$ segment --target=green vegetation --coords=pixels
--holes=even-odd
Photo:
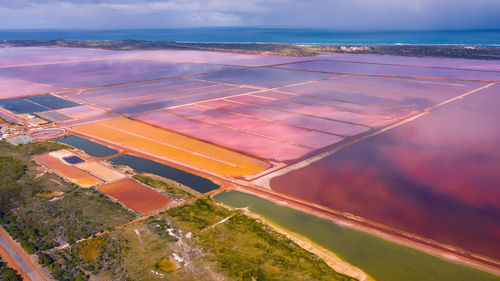
[[[5,262],[0,258],[0,280],[7,281],[21,281],[22,279],[22,277],[16,271],[11,268],[9,268]]]
[[[325,264],[323,260],[301,248],[291,240],[275,231],[267,225],[245,215],[240,211],[230,210],[215,204],[214,200],[206,198],[207,199],[199,199],[192,204],[186,205],[166,211],[166,215],[170,217],[178,224],[181,229],[185,229],[197,234],[196,237],[201,248],[206,250],[208,260],[214,260],[224,273],[231,279],[254,280],[355,280],[349,277],[336,272]]]
[[[126,223],[135,216],[118,204],[113,202],[94,190],[81,190],[73,186],[68,186],[64,183],[60,186],[53,184],[61,192],[65,194],[53,200],[49,198],[30,195],[39,193],[39,189],[43,188],[43,184],[31,186],[27,197],[21,196],[18,202],[15,212],[4,211],[3,215],[0,219],[0,223],[4,226],[14,239],[18,240],[28,253],[45,251],[65,243],[71,244],[80,239],[86,238],[95,233],[100,232],[108,228]],[[25,185],[23,189],[29,189]],[[52,174],[45,177],[50,178]]]
[[[51,260],[64,261],[62,265],[51,271],[57,275],[59,280],[75,280],[79,277],[87,281],[91,275],[94,280],[134,280],[149,281],[158,280],[160,275],[165,275],[167,280],[226,280],[223,275],[216,272],[217,267],[213,262],[207,261],[201,256],[201,252],[193,237],[187,239],[187,232],[178,229],[165,219],[161,217],[151,217],[144,221],[139,221],[118,230],[111,231],[108,235],[100,236],[84,242],[75,244],[66,249],[56,251],[50,256]],[[176,271],[177,264],[174,258],[174,253],[183,257],[183,262]],[[58,266],[52,262],[52,266]]]
[[[201,198],[193,203],[169,210],[168,215],[177,221],[182,229],[196,233],[201,231],[221,220],[233,214],[230,210],[215,205],[212,200],[205,198]]]
[[[63,149],[71,149],[73,148],[67,145],[55,142],[45,141],[47,142],[37,142],[16,146],[8,146],[8,149],[15,151],[22,155],[26,156],[30,156],[40,154],[47,152]],[[5,144],[3,142],[2,144],[2,148],[5,149],[7,148]]]
[[[0,187],[0,222],[15,240],[17,240],[26,251],[31,254],[35,253],[39,255],[52,249],[67,243],[72,244],[76,241],[115,226],[124,224],[137,216],[105,196],[93,189],[82,189],[65,181],[54,173],[46,173],[33,161],[27,156],[39,152],[45,152],[66,147],[56,143],[44,142],[24,145],[15,147],[1,141],[0,146],[0,169],[2,185]]]
[[[24,165],[18,161],[11,157],[4,157],[0,156],[0,186],[12,185],[16,183],[19,178],[24,174],[26,169],[26,165]]]
[[[328,220],[285,206],[281,206],[264,199],[248,194],[236,191],[231,191],[215,195],[215,199],[236,208],[248,207],[250,211],[261,215],[275,224],[305,237],[318,244],[330,250],[341,258],[353,265],[358,267],[378,281],[392,281],[451,280],[457,281],[480,280],[484,281],[491,280],[500,280],[500,277],[483,271],[447,261],[415,249],[397,244],[357,230],[340,226]]]
[[[143,175],[138,174],[133,176],[134,179],[142,183],[150,186],[162,191],[166,195],[173,199],[178,200],[186,200],[194,198],[194,195],[180,188],[174,186],[163,181],[156,179]]]
[[[127,254],[127,249],[118,240],[114,239],[108,235],[103,235],[98,237],[75,244],[71,247],[61,250],[55,251],[50,255],[46,254],[40,259],[40,263],[50,269],[53,277],[59,280],[88,280],[91,275],[97,275],[104,270],[113,274],[109,276],[111,280],[125,280],[126,271],[121,269],[119,266],[122,261],[123,255]]]
[[[121,267],[127,271],[127,278],[134,280],[141,280],[148,281],[158,280],[163,274],[166,280],[226,280],[223,278],[213,278],[219,276],[216,272],[216,265],[207,261],[201,256],[201,252],[193,237],[187,239],[187,232],[175,226],[169,219],[164,216],[155,216],[113,232],[111,235],[116,239],[120,241],[126,241],[127,253],[123,258]],[[182,263],[177,264],[174,258],[174,253],[183,258]],[[169,263],[174,268],[179,269],[168,272]],[[161,262],[166,259],[170,262]],[[165,268],[161,269],[162,266],[166,266]]]
[[[210,198],[202,198],[191,203],[167,211],[163,213],[112,231],[104,237],[101,236],[53,253],[52,259],[64,260],[66,272],[71,271],[73,275],[63,275],[69,279],[79,276],[85,280],[91,275],[93,280],[142,280],[146,281],[162,279],[169,280],[356,280],[347,276],[337,273],[329,267],[318,257],[306,251],[287,238],[266,225],[245,215],[241,211],[229,209],[218,204]]]
[[[18,180],[25,174],[26,170],[26,165],[12,157],[6,156],[1,156],[0,159],[0,217],[1,219],[3,209],[8,209],[12,207],[12,201],[16,199],[19,195],[19,190],[16,185]]]

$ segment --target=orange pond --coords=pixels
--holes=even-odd
[[[101,192],[113,198],[129,208],[142,215],[145,215],[154,211],[165,207],[174,202],[174,201],[166,196],[132,180],[128,179],[101,186],[97,189]]]
[[[121,146],[157,157],[175,161],[181,163],[197,168],[224,175],[235,176],[239,176],[253,174],[260,172],[268,168],[269,164],[263,161],[238,153],[204,142],[171,132],[140,122],[124,118],[115,118],[113,119],[103,120],[89,124],[81,125],[71,128],[80,133],[113,143]]]
[[[95,177],[77,168],[70,165],[65,164],[59,159],[50,155],[49,152],[45,154],[37,155],[33,156],[33,159],[61,175],[67,178],[71,181],[79,185],[84,186],[91,186],[96,185],[102,183],[102,181]]]

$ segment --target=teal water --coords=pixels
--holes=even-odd
[[[250,211],[260,215],[275,224],[309,239],[338,255],[342,259],[364,271],[378,281],[442,281],[446,280],[461,281],[495,281],[499,281],[500,277],[486,272],[459,264],[450,262],[418,250],[388,241],[373,235],[357,230],[338,225],[326,219],[322,218],[285,206],[278,205],[270,201],[248,194],[232,190],[234,191],[219,193],[214,198],[232,207],[239,208],[248,207]]]
[[[430,45],[439,44],[460,44],[477,45],[500,46],[500,30],[445,31],[402,31],[380,32],[345,32],[326,29],[261,28],[240,27],[213,27],[209,28],[152,29],[122,30],[66,30],[62,29],[24,30],[0,30],[0,40],[27,39],[62,39],[85,40],[115,40],[130,39],[154,41],[158,40],[167,41],[200,42],[236,42],[249,43],[253,42],[268,43],[299,43],[345,45],[383,45],[406,44]]]

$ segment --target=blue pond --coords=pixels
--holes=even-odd
[[[190,188],[199,192],[204,193],[217,189],[220,186],[207,179],[160,163],[147,159],[130,155],[120,155],[106,160],[109,162],[116,165],[124,165],[132,168],[139,173],[148,173],[157,175],[177,182],[189,187]]]
[[[66,108],[70,107],[79,106],[80,104],[60,98],[50,94],[45,95],[33,96],[0,100],[0,106],[16,114],[30,113],[31,114],[37,112]]]
[[[51,140],[58,142],[66,144],[82,150],[89,155],[95,157],[106,157],[114,155],[119,152],[116,150],[100,144],[78,136],[71,135],[62,138]]]
[[[52,109],[59,109],[73,107],[81,105],[75,102],[60,98],[51,94],[47,94],[45,95],[41,95],[25,97],[24,99],[28,100],[49,108]]]
[[[84,160],[77,156],[68,156],[63,158],[67,163],[71,164],[75,164],[84,162]]]
[[[14,98],[16,99],[12,99],[0,100],[0,107],[2,107],[16,114],[31,113],[43,111],[48,110],[50,110],[50,108],[38,105],[30,101],[23,98]]]

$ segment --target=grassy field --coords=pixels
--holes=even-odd
[[[169,197],[176,200],[186,200],[194,198],[195,196],[185,190],[163,181],[150,177],[140,174],[138,174],[133,176],[134,179],[142,183],[155,188],[163,193]]]
[[[206,253],[208,260],[213,260],[230,279],[257,280],[354,280],[349,277],[335,272],[316,256],[304,250],[284,236],[276,232],[266,225],[237,211],[224,208],[215,204],[213,199],[198,199],[195,203],[169,210],[165,215],[176,223],[180,228],[194,233],[200,246]]]
[[[191,203],[172,209],[143,221],[136,222],[118,230],[113,230],[107,235],[95,238],[54,253],[52,258],[64,261],[66,271],[78,272],[84,280],[91,276],[80,273],[92,274],[92,280],[140,280],[149,281],[161,279],[170,280],[323,280],[356,280],[347,276],[335,272],[316,256],[306,251],[284,236],[258,221],[245,215],[241,211],[228,209],[217,204],[212,198],[202,198]]]
[[[186,238],[187,232],[173,225],[171,221],[160,216],[157,216],[146,221],[137,223],[130,226],[119,231],[112,233],[112,236],[122,241],[127,241],[128,253],[123,257],[121,265],[127,272],[127,278],[134,280],[142,280],[147,281],[158,280],[161,275],[168,280],[226,280],[222,274],[218,273],[216,264],[203,258],[200,248],[197,247],[194,238]],[[182,263],[176,262],[173,257],[174,253],[183,259]],[[161,266],[169,264],[176,268],[171,272],[171,268],[164,268]]]
[[[36,143],[17,147],[1,142],[0,147],[0,177],[2,184],[0,191],[0,222],[15,240],[19,242],[27,252],[40,254],[67,243],[71,244],[78,240],[112,227],[125,223],[137,216],[105,196],[93,189],[83,189],[65,181],[53,173],[47,172],[30,159],[29,155],[60,149],[66,146],[55,143]]]
[[[360,231],[340,226],[328,220],[288,207],[278,205],[270,201],[248,194],[236,191],[217,194],[214,198],[230,206],[237,208],[248,207],[250,211],[260,215],[279,226],[305,237],[331,251],[349,263],[361,269],[378,281],[421,281],[444,280],[465,281],[476,280],[487,281],[500,280],[500,276],[496,276],[486,272],[447,261],[415,249],[397,244]]]

